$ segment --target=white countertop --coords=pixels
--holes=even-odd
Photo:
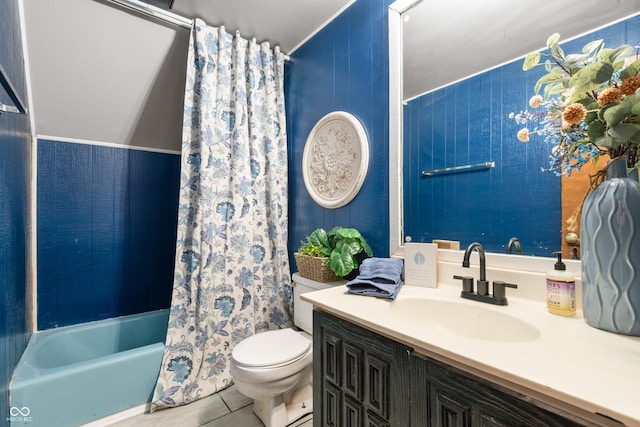
[[[545,303],[510,296],[507,288],[509,306],[497,306],[460,298],[460,287],[445,285],[434,289],[404,285],[395,301],[386,299],[348,294],[344,284],[327,289],[303,294],[301,298],[318,308],[412,347],[416,352],[445,361],[470,372],[555,404],[563,402],[569,410],[577,409],[605,415],[631,426],[640,426],[640,338],[616,334],[589,327],[580,314],[573,317],[556,316],[548,312]],[[417,321],[408,321],[395,314],[401,301],[417,297],[453,301],[461,304],[461,308],[480,305],[484,308],[513,316],[535,326],[540,332],[538,336],[530,340],[515,342],[502,342],[465,337],[442,328],[426,326]]]

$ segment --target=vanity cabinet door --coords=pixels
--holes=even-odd
[[[470,374],[431,359],[413,354],[412,359],[412,395],[417,399],[424,399],[427,405],[417,405],[412,402],[412,426],[433,427],[473,426],[486,427],[511,427],[515,426],[566,427],[583,425],[530,403],[518,394]]]
[[[410,399],[408,392],[410,385],[410,353],[407,347],[321,311],[314,311],[314,353],[313,358],[314,380],[314,427],[406,427],[410,425],[409,415]]]

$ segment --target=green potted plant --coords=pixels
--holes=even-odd
[[[327,282],[339,280],[339,277],[327,266],[331,252],[331,247],[329,243],[327,232],[323,228],[319,228],[307,235],[305,241],[302,241],[298,250],[294,255],[298,269],[299,274],[303,277],[322,282]]]
[[[298,251],[294,254],[300,275],[310,279],[324,282],[337,280],[341,277],[350,279],[357,275],[359,264],[366,258],[372,256],[372,250],[360,232],[356,229],[337,226],[328,232],[321,228],[316,229],[306,237],[305,241],[302,241]]]
[[[346,279],[351,279],[357,276],[359,265],[365,259],[372,256],[372,251],[369,245],[359,231],[354,228],[345,228],[340,226],[336,226],[327,234],[330,250],[328,265],[335,274]]]

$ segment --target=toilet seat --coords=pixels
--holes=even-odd
[[[312,342],[291,328],[263,332],[247,338],[238,344],[232,352],[231,361],[232,374],[235,378],[250,382],[256,382],[269,381],[281,378],[297,373],[311,363],[312,351]]]
[[[232,356],[238,365],[249,367],[272,367],[291,362],[298,358],[308,351],[311,346],[311,342],[293,329],[288,328],[286,329],[274,330],[263,332],[247,338],[238,344],[232,352]]]

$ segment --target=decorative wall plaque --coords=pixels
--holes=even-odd
[[[369,147],[366,133],[363,126],[356,117],[347,112],[337,111],[328,114],[319,120],[310,133],[306,141],[302,161],[303,178],[306,188],[313,200],[321,206],[328,208],[336,208],[346,205],[356,196],[364,181],[367,172],[369,160]]]

